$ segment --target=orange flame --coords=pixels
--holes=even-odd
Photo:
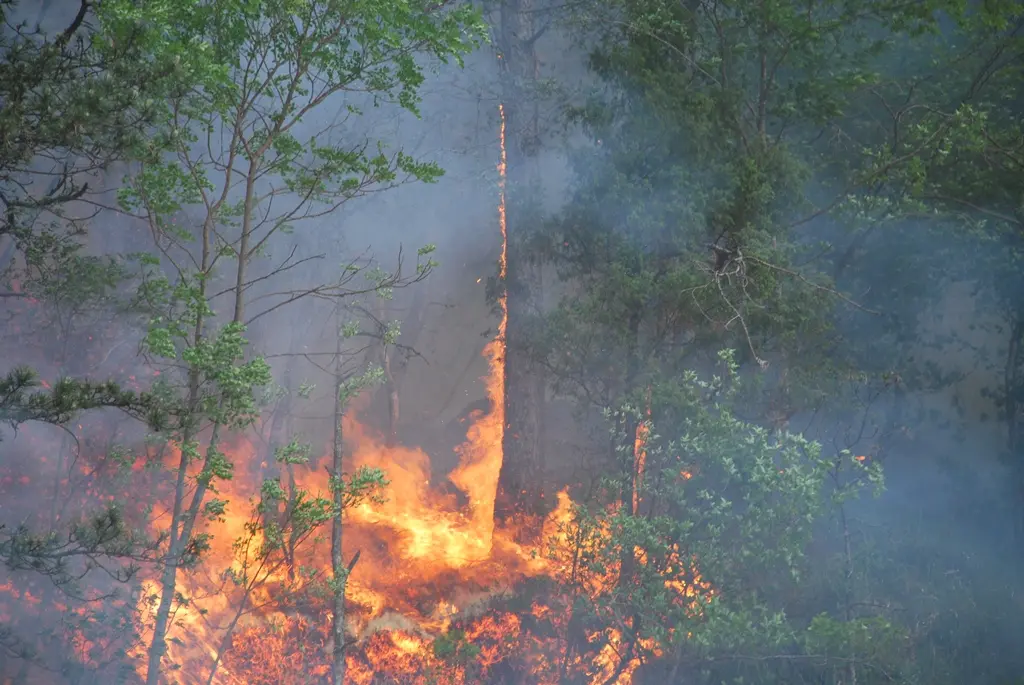
[[[496,577],[508,582],[545,572],[546,562],[514,542],[514,530],[495,531],[495,502],[503,457],[507,293],[502,289],[499,299],[501,317],[496,337],[483,348],[489,371],[484,380],[490,411],[476,415],[464,442],[457,450],[461,462],[447,477],[465,497],[467,506],[459,507],[454,497],[430,488],[430,457],[417,448],[386,444],[360,424],[350,412],[342,421],[353,464],[384,469],[390,482],[385,503],[365,502],[348,512],[346,539],[362,556],[348,583],[348,630],[363,643],[362,654],[369,664],[350,658],[349,680],[368,683],[376,669],[412,673],[412,655],[427,651],[432,636],[444,631],[458,615],[464,617],[492,593]],[[202,603],[179,606],[168,645],[170,660],[180,667],[171,679],[181,683],[207,670],[217,653],[223,631],[210,618],[232,615],[232,600],[227,591],[215,592],[219,579],[212,568],[229,565],[235,554],[231,543],[246,535],[246,503],[259,493],[241,480],[222,483],[220,497],[230,504],[209,552],[211,571],[178,580],[182,597],[207,595]],[[270,663],[262,655],[270,645],[249,644],[263,632],[268,622],[283,621],[297,631],[302,620],[278,611],[248,614],[235,631],[235,638],[249,662]],[[498,218],[502,241],[499,264],[502,286],[507,275],[506,168],[505,109],[501,105]],[[295,472],[296,485],[311,492],[327,492],[327,477],[314,468]],[[316,568],[323,566],[325,543],[313,541],[294,563]],[[232,672],[231,651],[220,664],[215,683],[243,682],[252,675]],[[240,442],[231,449],[237,463],[250,462],[256,446]],[[144,615],[153,612],[149,602],[159,586],[147,579],[140,607]],[[285,581],[287,570],[283,568],[264,585]],[[250,599],[251,604],[269,603],[265,590]],[[288,648],[283,640],[276,649]]]
[[[647,421],[641,421],[636,427],[634,443],[634,458],[632,504],[632,515],[638,515],[640,500],[640,493],[646,465],[647,452],[646,447],[650,429],[649,422],[652,415],[651,400],[651,390],[650,385],[647,390],[646,411]]]
[[[484,348],[483,353],[489,363],[489,375],[486,381],[487,396],[490,402],[490,413],[479,418],[469,429],[466,442],[458,449],[461,461],[459,466],[448,478],[469,496],[473,520],[478,530],[484,533],[488,546],[493,535],[495,502],[503,457],[503,444],[505,425],[505,370],[506,332],[508,319],[507,292],[504,286],[507,270],[506,175],[507,170],[506,125],[504,106],[499,103],[500,127],[500,160],[497,166],[499,177],[498,217],[502,242],[499,260],[499,277],[503,285],[499,300],[501,316],[496,337]]]
[[[431,485],[430,456],[416,447],[390,444],[358,421],[353,410],[342,419],[351,465],[382,468],[390,481],[385,502],[365,502],[346,512],[346,545],[361,555],[347,584],[346,631],[357,643],[346,655],[348,683],[368,685],[383,676],[411,684],[481,682],[487,671],[513,655],[529,666],[532,681],[542,685],[561,681],[553,667],[564,649],[570,605],[533,603],[532,622],[547,621],[557,638],[531,627],[530,615],[514,615],[494,601],[499,593],[529,577],[546,576],[568,584],[577,573],[573,559],[522,546],[511,523],[496,524],[494,515],[505,433],[505,363],[508,317],[506,280],[508,268],[506,110],[501,104],[498,219],[502,242],[499,263],[501,317],[497,334],[482,350],[489,368],[485,381],[489,412],[476,414],[458,451],[459,466],[447,476],[459,493],[445,493]],[[250,512],[261,491],[257,477],[245,478],[241,467],[237,479],[218,483],[217,498],[227,502],[226,512],[218,521],[202,566],[178,575],[178,595],[168,639],[164,678],[171,683],[206,683],[215,660],[221,658],[213,682],[219,685],[290,685],[327,675],[332,644],[330,613],[314,601],[298,606],[291,596],[315,597],[313,576],[330,568],[328,542],[312,536],[287,563],[265,564],[263,582],[250,588],[222,571],[240,568],[239,556],[266,543]],[[641,662],[635,654],[619,654],[624,642],[619,628],[609,628],[586,637],[600,654],[590,669],[575,656],[567,668],[588,672],[590,682],[630,683]],[[543,523],[543,541],[557,540],[563,553],[572,546],[573,504],[566,487],[557,494],[557,505]],[[637,427],[634,448],[633,512],[640,506],[650,426],[647,420]],[[437,637],[456,627],[476,651],[472,664],[439,656]],[[238,467],[259,464],[260,448],[242,437],[221,446]],[[130,473],[141,479],[149,472],[141,467],[161,461],[171,469],[180,457],[179,446],[173,444],[138,458]],[[154,575],[143,580],[137,607],[142,621],[151,625],[160,586]],[[296,486],[312,493],[328,493],[328,479],[321,468],[294,468]],[[687,603],[709,590],[694,569],[692,582],[666,581],[666,587]],[[598,595],[614,584],[614,567],[579,580],[582,591]],[[144,514],[155,531],[166,527],[168,513]],[[144,666],[144,649],[152,632],[127,651]],[[679,558],[672,566],[689,567],[691,562]],[[650,388],[645,413],[651,417]],[[152,483],[151,500],[161,495]]]

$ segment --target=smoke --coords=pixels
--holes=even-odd
[[[935,229],[922,236],[913,224],[864,242],[863,251],[879,256],[877,272],[836,278],[867,309],[893,302],[897,282],[891,270],[927,253],[914,294],[881,317],[847,309],[839,314],[839,334],[866,347],[903,339],[915,351],[875,360],[878,373],[923,364],[957,380],[935,389],[910,376],[858,399],[859,407],[800,413],[788,419],[788,427],[832,447],[884,460],[887,489],[877,498],[865,497],[850,506],[869,557],[862,562],[868,578],[879,585],[896,576],[903,580],[887,592],[890,603],[944,636],[935,643],[970,637],[982,658],[997,662],[986,673],[1024,669],[1023,657],[980,616],[984,615],[1007,636],[1020,633],[1020,551],[1009,544],[1016,497],[1005,462],[1006,430],[998,400],[1008,347],[1005,320],[985,306],[989,293],[976,289],[990,274],[961,273],[953,252],[964,243],[950,239],[937,246]],[[348,119],[343,132],[353,140],[376,140],[444,167],[445,175],[435,184],[412,184],[354,200],[335,213],[304,223],[270,243],[262,270],[289,259],[311,261],[253,289],[253,301],[299,290],[328,279],[354,256],[372,257],[387,269],[396,268],[400,249],[409,270],[417,247],[436,244],[439,266],[424,283],[396,292],[393,300],[365,304],[383,319],[401,321],[399,444],[420,448],[431,457],[429,480],[448,474],[456,465],[472,412],[486,408],[487,360],[480,354],[498,325],[484,290],[496,271],[501,245],[497,213],[498,111],[501,74],[493,53],[486,48],[468,57],[465,68],[435,64],[424,88],[419,119],[390,106],[339,98],[322,117],[306,120],[297,136],[320,129],[349,104],[366,112]],[[111,411],[83,418],[69,433],[48,427],[30,427],[4,438],[0,522],[11,526],[29,519],[61,520],[54,507],[76,512],[73,493],[88,490],[117,467],[78,459],[112,452],[111,447],[142,444],[142,429]],[[317,386],[311,401],[291,409],[295,432],[323,452],[333,429],[329,404],[330,372],[316,362],[331,350],[336,335],[324,302],[311,298],[251,326],[252,347],[272,362],[276,382],[293,391],[306,384]],[[603,419],[560,397],[546,408],[544,446],[552,457],[548,476],[566,483],[595,478],[593,453],[608,446]],[[580,169],[571,165],[565,141],[590,152],[599,144],[572,128],[551,132],[532,164],[544,187],[542,218],[556,217],[582,183]],[[136,357],[140,326],[110,332],[109,349],[79,366],[121,379],[140,377],[148,370]],[[553,29],[537,43],[542,72],[562,84],[583,82],[586,52]],[[137,227],[109,213],[100,226],[100,245],[130,244]],[[63,369],[9,343],[3,350],[10,364],[35,363],[44,378],[54,379]],[[422,630],[404,614],[388,610],[366,625],[364,632]],[[466,618],[482,613],[493,593],[460,588],[453,599]],[[378,394],[355,407],[369,426],[384,429],[387,399]],[[544,113],[545,120],[560,120],[563,104],[582,101],[583,86],[555,94]],[[569,290],[553,270],[545,270],[541,306],[546,309]],[[831,565],[838,548],[833,532],[823,531],[827,542],[815,551],[814,564]],[[841,230],[823,220],[810,225],[807,242],[835,237]],[[45,617],[18,624],[16,631],[30,637],[47,627]],[[30,581],[27,574],[0,574],[0,582],[22,587]],[[67,2],[46,19],[60,25],[75,3]],[[54,479],[53,456],[59,452],[73,455]],[[259,463],[239,467],[238,478],[256,479]],[[377,363],[369,344],[357,356],[364,367]],[[100,591],[114,584],[93,571],[89,577]],[[642,201],[668,203],[661,187]],[[900,315],[924,310],[910,326]],[[639,197],[619,197],[618,211]],[[109,172],[108,186],[116,186],[115,172]],[[273,442],[270,426],[260,436]]]

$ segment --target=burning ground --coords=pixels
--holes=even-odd
[[[572,619],[580,588],[597,594],[616,584],[616,567],[584,577],[577,561],[585,537],[573,520],[573,504],[567,489],[557,494],[557,505],[543,521],[521,516],[497,521],[495,507],[503,458],[507,308],[501,294],[497,334],[485,347],[487,408],[469,416],[455,469],[437,480],[430,455],[414,445],[401,445],[374,430],[367,419],[369,394],[353,402],[342,420],[347,469],[380,468],[389,481],[382,497],[361,500],[345,512],[347,682],[368,683],[568,682],[629,683],[645,656],[658,656],[658,650],[637,640],[624,645],[619,628],[588,629]],[[310,683],[328,678],[332,652],[330,596],[331,547],[324,525],[288,526],[300,506],[288,493],[302,492],[310,506],[331,495],[325,455],[279,466],[281,493],[270,498],[259,476],[267,472],[265,452],[247,436],[238,436],[222,448],[236,466],[235,477],[218,484],[195,550],[197,562],[180,574],[163,664],[168,683]],[[56,567],[49,578],[15,574],[3,588],[3,620],[19,625],[19,634],[56,611],[64,615],[59,632],[24,643],[5,633],[10,653],[24,658],[21,671],[0,669],[6,683],[63,682],[74,672],[145,679],[145,660],[160,593],[159,577],[150,564],[159,544],[140,554],[131,593],[114,593],[123,580],[121,568],[89,556],[84,574]],[[162,443],[133,452],[116,451],[85,437],[93,432],[79,424],[69,434],[87,459],[56,465],[71,475],[54,483],[52,522],[75,520],[112,501],[127,501],[108,523],[111,530],[133,527],[136,539],[160,540],[171,513],[153,504],[166,500],[168,485],[160,471],[172,471],[181,458],[180,445]],[[504,114],[502,110],[499,221],[502,243],[498,282],[506,276]],[[666,588],[699,612],[695,598],[711,591],[697,574],[692,585],[666,581]],[[10,501],[34,482],[31,474],[7,470],[0,484]],[[635,457],[638,480],[644,469],[646,426],[636,428]],[[61,663],[47,676],[28,663]],[[638,507],[639,485],[633,484],[633,510]],[[73,500],[58,496],[63,492],[79,492]],[[67,448],[62,446],[35,445],[38,450]]]
[[[558,581],[572,575],[572,503],[566,491],[558,494],[558,506],[541,525],[541,536],[521,534],[536,521],[495,522],[494,506],[502,457],[502,341],[500,336],[485,347],[491,372],[486,380],[491,409],[475,416],[458,451],[460,463],[444,483],[431,483],[430,456],[417,448],[391,444],[359,421],[360,402],[343,420],[351,465],[383,468],[390,482],[383,502],[366,501],[346,513],[346,550],[357,555],[348,584],[348,681],[353,683],[504,682],[557,683],[572,675],[596,683],[628,683],[641,660],[622,651],[618,631],[587,634],[601,655],[589,663],[566,656],[573,598],[557,593]],[[330,616],[323,581],[330,568],[330,543],[317,532],[274,554],[261,554],[267,529],[256,524],[267,513],[253,513],[260,494],[257,482],[239,476],[222,485],[216,497],[226,503],[199,567],[181,576],[165,662],[169,683],[316,683],[329,674]],[[72,648],[75,662],[102,671],[126,652],[141,662],[159,591],[156,579],[144,571],[135,606],[121,599],[112,605],[120,617],[109,626],[85,603],[73,608],[55,603],[53,590],[44,579],[22,588],[5,585],[6,619],[18,614],[20,625],[58,609],[69,612],[62,634],[51,639]],[[130,468],[133,489],[160,498],[153,462],[174,466],[180,455],[175,445],[163,445],[136,457]],[[295,485],[311,493],[327,493],[330,484],[319,458],[289,470]],[[241,438],[225,449],[243,472],[261,453],[256,446]],[[124,515],[147,524],[155,534],[165,526],[166,512],[146,509],[143,498],[134,498],[140,507]],[[124,495],[113,490],[89,489],[78,504],[77,512]],[[6,475],[2,486],[9,492],[30,482],[28,476]],[[591,580],[594,593],[614,581],[614,568]],[[637,459],[643,459],[643,432],[637,432]],[[694,596],[693,589],[679,588],[680,597]],[[82,477],[95,475],[82,466]]]

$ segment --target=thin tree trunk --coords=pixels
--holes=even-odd
[[[1004,376],[1005,416],[1007,427],[1007,445],[1011,468],[1015,478],[1018,495],[1016,503],[1015,531],[1018,542],[1024,540],[1024,311],[1016,314],[1012,323]]]
[[[621,450],[623,454],[616,453],[614,457],[619,459],[620,489],[620,505],[623,512],[629,512],[633,516],[638,516],[641,452],[646,457],[646,443],[641,444],[640,439],[646,440],[646,435],[642,435],[642,418],[628,417],[623,434],[617,439],[623,442],[613,444],[613,449]],[[635,308],[628,323],[629,341],[625,354],[626,370],[621,391],[629,394],[637,387],[642,367],[640,353],[641,344],[640,335],[642,320],[642,310]],[[620,586],[627,592],[635,571],[635,557],[632,549],[623,549],[620,558]],[[633,459],[626,459],[625,454],[631,455]],[[635,508],[634,498],[638,499]]]
[[[378,299],[375,309],[375,317],[379,323],[381,368],[384,376],[383,390],[386,394],[388,407],[388,428],[385,440],[386,447],[394,447],[397,443],[398,424],[400,419],[400,410],[398,389],[393,369],[391,348],[386,339],[387,329],[387,313],[384,309],[383,300]]]
[[[386,446],[393,447],[397,442],[398,425],[400,418],[400,413],[398,389],[392,369],[390,347],[382,342],[382,365],[385,382],[385,391],[388,397],[389,425],[386,438]]]
[[[331,549],[333,584],[332,623],[331,632],[333,644],[332,657],[332,685],[344,685],[346,671],[345,654],[345,594],[347,582],[347,571],[344,567],[343,558],[343,514],[344,498],[341,486],[341,481],[343,470],[343,437],[342,416],[344,407],[341,395],[342,388],[341,363],[342,342],[339,334],[336,346],[336,371],[334,387],[334,430],[332,448],[332,464],[334,517],[332,524]]]
[[[188,509],[183,512],[185,477],[188,465],[187,455],[183,450],[178,472],[178,478],[169,545],[169,552],[161,577],[161,595],[156,617],[152,642],[148,651],[146,685],[158,685],[160,678],[160,665],[166,649],[165,639],[169,625],[170,614],[176,590],[176,582],[177,572],[192,535],[208,485],[205,480],[200,479]],[[212,434],[207,447],[207,459],[219,445],[220,425],[214,425]]]
[[[238,251],[238,263],[235,288],[236,294],[233,321],[237,323],[244,323],[244,309],[245,303],[244,292],[251,237],[253,230],[253,208],[255,200],[255,184],[259,157],[257,156],[250,164],[246,181],[244,205],[246,209],[243,214],[242,227]]]
[[[287,575],[290,582],[294,582],[296,577],[296,550],[298,543],[298,534],[296,530],[292,528],[285,546],[284,553],[287,571]],[[288,481],[288,487],[289,497],[283,517],[284,522],[290,520],[293,515],[297,494],[297,483],[295,476],[294,465],[290,463],[286,466]]]
[[[845,586],[844,618],[848,625],[853,619],[853,578],[854,574],[852,552],[852,545],[850,532],[844,504],[839,506],[840,520],[844,542]],[[855,659],[857,654],[850,654],[850,659],[846,668],[847,685],[857,685],[858,675]]]
[[[248,587],[239,606],[226,629],[225,634],[218,649],[207,680],[205,685],[212,685],[220,664],[224,655],[230,647],[231,640],[234,631],[240,619],[244,614],[252,588]]]
[[[233,633],[241,619],[245,614],[255,589],[264,583],[276,573],[282,564],[287,562],[279,561],[268,566],[267,561],[268,557],[264,555],[246,585],[243,595],[231,620],[226,628],[209,674],[206,685],[212,685],[220,664],[224,656],[230,648]],[[289,521],[283,524],[288,525]]]
[[[168,544],[168,550],[160,580],[161,592],[154,625],[154,631],[147,655],[146,685],[158,685],[160,681],[160,669],[163,656],[166,651],[166,639],[176,587],[177,572],[194,530],[209,483],[205,478],[199,478],[189,506],[185,509],[186,488],[189,460],[184,446],[195,437],[197,430],[195,412],[198,407],[201,391],[199,370],[193,366],[188,375],[187,414],[180,418],[182,434],[182,449],[177,471]],[[200,274],[209,275],[213,256],[212,234],[215,216],[208,215],[201,230],[201,245]],[[221,426],[214,424],[205,455],[203,470],[209,463],[210,457],[219,445]],[[205,337],[205,317],[199,316],[191,335],[193,346],[198,345]],[[236,290],[233,322],[242,323],[244,292],[240,288]],[[245,264],[244,252],[240,252],[236,282],[244,282]],[[198,281],[198,297],[206,299],[207,279],[203,278]],[[245,213],[251,227],[252,203],[248,201]]]
[[[200,482],[193,496],[194,507],[185,510],[186,485],[189,463],[187,451],[182,448],[177,469],[174,497],[169,534],[168,549],[160,579],[161,595],[156,614],[153,637],[148,651],[146,685],[158,685],[160,678],[160,665],[166,649],[165,639],[169,624],[170,613],[176,589],[176,574],[181,561],[181,557],[190,537],[192,528],[187,517],[193,508],[198,509],[199,503],[205,494],[205,487]],[[190,411],[197,406],[200,391],[198,371],[194,369],[189,372],[189,392],[187,405]],[[198,342],[203,337],[203,321],[200,317],[194,330],[193,341]],[[183,445],[193,438],[193,426],[185,425],[183,433]],[[192,421],[192,416],[187,416],[182,419],[187,423]]]

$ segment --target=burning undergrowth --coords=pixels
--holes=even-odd
[[[623,647],[621,633],[581,606],[617,585],[618,568],[584,572],[577,564],[579,551],[610,532],[601,528],[585,531],[574,521],[572,501],[565,490],[543,525],[521,519],[508,523],[495,520],[494,506],[502,457],[501,340],[487,346],[492,371],[487,380],[493,410],[476,415],[459,450],[460,464],[442,483],[431,482],[431,458],[419,448],[391,444],[364,424],[356,408],[343,418],[348,468],[379,467],[390,481],[384,498],[364,501],[346,512],[345,547],[351,570],[347,590],[347,683],[568,682],[627,683],[642,662],[636,655],[643,645]],[[243,436],[223,445],[238,469],[235,478],[221,482],[211,499],[220,503],[204,521],[195,565],[180,574],[164,663],[167,681],[178,683],[312,683],[327,679],[334,645],[330,633],[330,544],[322,526],[297,529],[286,526],[289,497],[270,498],[260,481],[262,450]],[[70,668],[104,679],[132,664],[143,664],[160,588],[154,548],[131,585],[93,570],[88,577],[89,595],[74,603],[41,578],[3,587],[6,617],[31,633],[32,616],[44,617],[57,609],[66,613],[62,630],[35,645],[36,662],[46,662],[61,653],[63,661],[50,682],[65,682]],[[165,467],[172,468],[181,455],[174,444],[158,444],[99,469],[100,460],[83,458],[71,472],[89,482],[78,500],[62,503],[64,520],[94,512],[111,500],[127,502],[116,525],[159,539],[169,513],[153,503],[167,501]],[[323,457],[281,468],[277,482],[284,492],[306,492],[310,503],[330,488]],[[28,476],[9,472],[2,483],[7,491],[25,487]],[[527,545],[519,534],[522,525],[543,530],[542,539]],[[683,588],[679,597],[693,596],[693,588]],[[637,435],[637,453],[644,449],[642,436]],[[115,598],[108,591],[120,586],[123,592]],[[282,544],[265,544],[275,534]]]
[[[545,521],[495,518],[495,504],[503,458],[507,309],[501,296],[498,335],[483,349],[490,368],[485,380],[489,409],[475,414],[458,451],[459,465],[439,483],[431,481],[431,457],[418,447],[397,444],[368,428],[357,401],[342,418],[346,469],[381,469],[389,481],[383,496],[354,500],[344,513],[346,682],[357,683],[630,683],[645,659],[659,657],[659,650],[637,630],[639,617],[602,615],[601,601],[631,592],[625,568],[649,568],[645,555],[637,550],[616,552],[621,561],[588,567],[580,561],[611,536],[607,523],[585,524],[565,489]],[[323,457],[286,458],[269,465],[261,448],[242,435],[220,442],[236,473],[212,486],[177,580],[161,675],[169,683],[290,684],[326,682],[337,647],[332,636],[332,551],[327,529],[332,482]],[[32,632],[33,621],[58,609],[65,617],[59,631],[17,646],[18,655],[52,675],[38,682],[84,682],[73,673],[91,673],[96,682],[143,679],[161,592],[160,562],[171,512],[159,504],[174,500],[172,474],[181,459],[180,445],[164,442],[131,454],[104,444],[87,446],[81,460],[57,466],[67,477],[54,483],[50,517],[28,502],[36,530],[86,516],[113,502],[123,503],[108,521],[112,533],[148,543],[125,548],[120,562],[138,563],[140,572],[132,576],[89,555],[77,556],[74,568],[53,569],[49,579],[32,577],[40,568],[26,568],[27,577],[0,587],[0,617]],[[666,573],[665,589],[696,615],[711,589],[677,552],[654,573]],[[646,458],[646,430],[636,429],[632,514],[636,516]],[[505,160],[503,120],[499,220],[503,242],[499,276],[506,277],[504,182]],[[0,481],[4,493],[26,488],[33,475],[10,469]],[[83,529],[81,535],[104,535],[101,517],[98,529]],[[190,477],[200,476],[197,462]]]
[[[469,431],[470,438],[460,449],[462,464],[449,478],[464,496],[460,498],[429,482],[430,460],[420,450],[399,446],[389,447],[351,416],[343,420],[353,465],[384,468],[390,480],[386,499],[363,503],[346,513],[346,546],[353,557],[347,591],[348,673],[351,682],[375,682],[384,676],[398,679],[442,677],[442,682],[471,682],[518,652],[520,619],[503,605],[525,579],[549,576],[554,564],[542,548],[527,548],[516,542],[516,528],[495,525],[493,510],[497,481],[486,474],[500,470],[500,424],[482,415]],[[259,556],[262,534],[254,515],[244,515],[259,498],[253,487],[231,481],[217,496],[227,502],[202,564],[179,582],[180,600],[171,633],[169,659],[180,668],[180,682],[190,682],[219,664],[214,682],[302,682],[310,674],[326,674],[331,650],[326,570],[330,563],[328,540],[315,533],[274,555]],[[327,492],[327,475],[312,466],[290,470],[297,486],[311,493]],[[550,519],[545,532],[553,539],[568,514],[569,499]],[[157,594],[155,581],[146,580],[141,609],[148,613]],[[255,448],[237,443],[235,461],[244,464],[256,454]],[[294,667],[296,680],[286,674]]]
[[[642,644],[623,646],[621,631],[607,629],[607,621],[580,606],[617,586],[620,568],[584,571],[578,563],[580,550],[609,535],[606,529],[584,530],[574,522],[572,501],[566,491],[559,493],[557,507],[543,523],[543,542],[531,547],[517,542],[517,527],[494,522],[493,505],[497,482],[485,474],[500,467],[500,425],[481,415],[460,451],[463,462],[449,478],[466,497],[460,498],[429,482],[429,459],[420,449],[390,446],[350,415],[343,420],[353,466],[372,465],[387,469],[391,482],[386,500],[362,503],[347,514],[346,543],[354,557],[347,592],[347,682],[358,683],[568,682],[627,683],[641,663]],[[330,564],[328,541],[312,534],[295,546],[294,554],[245,560],[259,534],[252,520],[239,515],[258,494],[234,482],[217,495],[230,503],[221,519],[202,566],[182,578],[167,659],[174,683],[318,683],[330,673],[330,595],[325,573]],[[296,483],[311,492],[323,492],[328,483],[314,465],[291,471]],[[708,590],[697,574],[690,586],[666,587],[696,607],[696,588]],[[140,608],[151,613],[158,592],[155,582],[147,579]],[[237,462],[244,463],[256,451],[250,446],[235,444]]]

